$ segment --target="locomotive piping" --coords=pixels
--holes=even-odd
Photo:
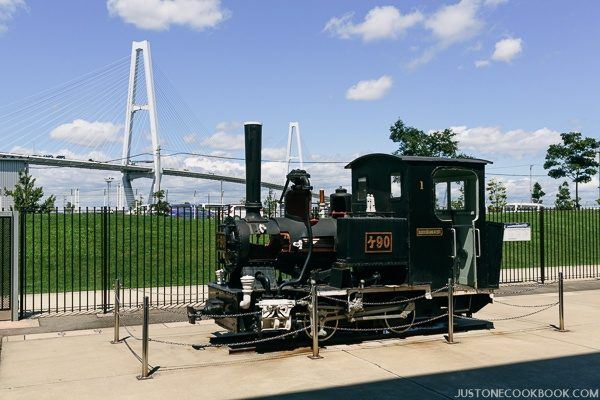
[[[283,287],[290,285],[296,284],[302,282],[312,255],[313,247],[313,236],[312,227],[310,221],[310,214],[308,219],[307,217],[306,224],[308,236],[308,253],[304,262],[302,269],[298,278],[286,281],[279,285],[277,289],[279,296]],[[310,211],[307,212],[310,213]]]

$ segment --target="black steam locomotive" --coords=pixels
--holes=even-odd
[[[469,316],[491,302],[493,289],[498,287],[502,246],[502,225],[485,221],[484,176],[485,160],[395,156],[388,154],[370,154],[357,158],[346,166],[352,173],[352,195],[340,187],[331,195],[328,209],[315,216],[311,209],[313,197],[309,174],[303,170],[293,170],[288,174],[282,198],[285,208],[284,217],[268,218],[262,215],[260,194],[262,125],[258,123],[245,123],[246,189],[245,218],[227,218],[217,232],[217,252],[220,265],[215,282],[209,284],[209,298],[201,311],[190,310],[190,323],[203,314],[225,316],[215,319],[216,323],[234,333],[284,332],[310,326],[310,281],[316,282],[319,299],[320,341],[331,338],[339,327],[360,327],[379,328],[398,333],[406,330],[417,321],[431,318],[446,313],[448,279],[452,278],[455,285],[455,313]],[[320,204],[324,206],[324,195],[320,192]]]

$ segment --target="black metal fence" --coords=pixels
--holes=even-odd
[[[11,310],[11,300],[12,278],[11,274],[12,260],[12,235],[13,233],[12,218],[8,216],[0,216],[0,311]]]
[[[22,212],[20,220],[20,261],[21,313],[48,313],[96,310],[108,310],[112,304],[111,289],[116,279],[120,279],[123,287],[121,303],[126,306],[135,306],[143,301],[144,295],[150,296],[151,305],[167,305],[197,303],[202,302],[207,294],[205,284],[215,273],[215,235],[219,224],[226,212],[220,205],[206,208],[174,207],[169,213],[161,214],[144,210],[132,212],[122,209],[95,208],[55,210],[51,212]]]
[[[565,279],[600,277],[600,208],[583,208],[578,210],[564,210],[550,209],[491,212],[487,214],[487,220],[505,223],[505,240],[504,244],[501,277],[502,283],[554,280],[558,279],[558,272],[563,271]]]

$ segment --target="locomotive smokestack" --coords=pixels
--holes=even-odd
[[[262,220],[260,213],[262,206],[260,193],[261,193],[260,185],[261,179],[261,159],[262,137],[262,124],[259,122],[244,122],[245,138],[245,155],[246,177],[246,200],[245,204],[246,214],[246,220]]]

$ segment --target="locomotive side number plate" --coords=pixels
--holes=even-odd
[[[391,253],[393,248],[392,239],[392,232],[365,232],[365,253]]]

